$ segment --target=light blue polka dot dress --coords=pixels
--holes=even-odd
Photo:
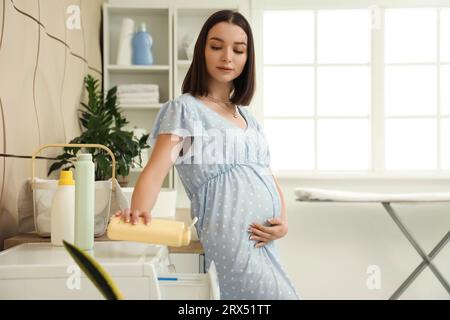
[[[279,261],[274,240],[260,248],[255,248],[256,241],[249,239],[248,226],[253,222],[264,224],[266,220],[280,215],[281,203],[275,182],[269,170],[270,154],[264,134],[256,119],[244,108],[238,107],[241,115],[246,121],[247,127],[242,129],[205,105],[198,99],[187,93],[164,104],[158,114],[148,141],[152,147],[160,133],[171,133],[183,137],[193,137],[189,148],[185,147],[175,163],[176,168],[191,203],[191,217],[198,217],[197,228],[199,238],[205,251],[206,269],[213,260],[218,271],[221,299],[300,299]]]

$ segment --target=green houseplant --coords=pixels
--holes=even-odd
[[[142,167],[141,151],[150,147],[147,143],[148,134],[143,135],[140,139],[135,138],[132,131],[127,131],[123,128],[129,123],[123,115],[117,105],[116,86],[112,87],[107,93],[105,99],[102,91],[99,87],[99,81],[88,74],[84,79],[84,84],[88,94],[88,104],[81,102],[80,116],[79,120],[82,127],[82,131],[81,135],[71,140],[70,143],[77,144],[87,144],[91,143],[102,144],[106,146],[113,152],[116,159],[116,177],[128,177],[131,168],[137,166]],[[101,149],[88,148],[87,152],[91,153],[95,164],[95,180],[106,180],[110,178],[112,173],[112,167],[111,160],[107,153]],[[48,175],[62,167],[65,169],[74,168],[71,158],[75,158],[78,148],[65,147],[63,153],[57,156],[57,162],[53,163],[49,168]]]

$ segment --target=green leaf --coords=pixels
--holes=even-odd
[[[74,168],[74,167],[70,161],[63,160],[59,162],[57,162],[52,164],[49,169],[48,174],[49,175],[54,171],[59,169],[63,166],[67,164],[71,164],[71,166],[65,168],[65,169]]]
[[[150,147],[151,146],[147,145],[147,141],[149,136],[149,134],[144,134],[144,136],[143,134],[139,140],[139,145],[141,149],[145,149]]]
[[[93,257],[79,249],[78,247],[63,240],[64,247],[69,253],[80,268],[97,288],[104,297],[108,300],[123,300],[124,296],[108,273],[105,270]]]

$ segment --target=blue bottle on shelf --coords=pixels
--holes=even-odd
[[[153,65],[153,56],[151,50],[153,40],[150,34],[146,30],[146,23],[141,23],[139,31],[134,35],[132,45],[133,43],[133,52],[132,61],[134,65]]]

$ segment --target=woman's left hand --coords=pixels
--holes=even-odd
[[[283,237],[287,234],[288,230],[287,222],[279,218],[268,219],[269,226],[265,226],[261,224],[257,223],[252,223],[248,230],[250,234],[251,232],[250,240],[259,241],[255,245],[255,249],[263,246],[269,242],[273,240],[279,239]]]

